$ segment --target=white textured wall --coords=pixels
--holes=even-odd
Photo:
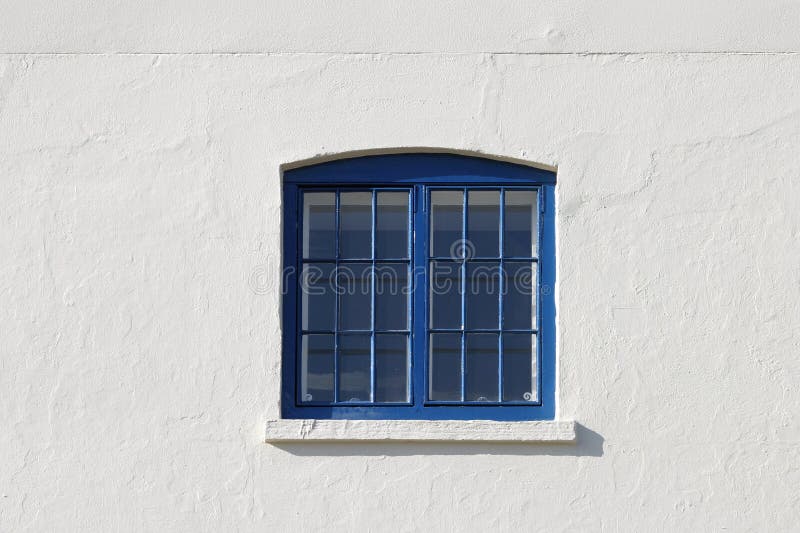
[[[607,6],[572,0],[498,5],[416,2],[403,11],[399,4],[261,6],[252,1],[236,13],[219,1],[184,9],[166,4],[4,2],[0,22],[0,431],[0,531],[448,531],[792,531],[800,519],[800,59],[799,2],[679,3],[650,8],[628,0]],[[279,164],[324,153],[397,146],[440,146],[510,156],[558,166],[559,417],[581,422],[577,445],[410,444],[263,444],[265,419],[276,414],[280,337],[278,277]]]

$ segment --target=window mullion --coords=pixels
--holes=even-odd
[[[334,403],[339,403],[339,386],[340,382],[339,369],[339,310],[341,295],[338,285],[339,281],[339,269],[340,247],[339,239],[340,231],[340,190],[336,188],[334,205],[335,231],[334,237],[335,243],[335,253],[334,282],[335,294],[334,319],[334,382],[333,386],[334,392]]]
[[[504,251],[504,234],[505,212],[505,189],[501,188],[499,192],[499,239],[498,243],[499,247],[499,279],[498,286],[499,290],[498,301],[498,325],[500,332],[498,336],[498,401],[503,402],[503,339],[504,317],[503,311],[505,284]]]
[[[461,238],[462,242],[460,247],[451,247],[451,250],[461,250],[461,318],[461,373],[460,396],[462,402],[465,401],[466,373],[466,325],[465,321],[466,317],[466,268],[468,243],[467,238],[467,190],[463,188],[462,205],[462,219]]]
[[[371,200],[371,253],[370,290],[371,309],[370,334],[370,402],[375,402],[376,373],[375,340],[375,336],[376,322],[375,317],[376,313],[375,306],[375,287],[376,289],[375,271],[376,263],[375,259],[376,217],[376,206],[377,192],[373,188]]]

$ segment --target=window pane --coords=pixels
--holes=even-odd
[[[461,329],[461,263],[432,261],[430,265],[431,272],[430,277],[431,281],[430,288],[430,323],[432,328],[441,329]]]
[[[300,400],[304,402],[334,402],[334,335],[304,335],[302,339],[301,362],[301,391]]]
[[[538,204],[536,191],[519,191],[507,190],[505,194],[504,245],[506,257],[536,257],[538,242]]]
[[[327,263],[311,263],[303,266],[303,271],[300,282],[300,289],[302,296],[302,327],[306,330],[324,330],[333,331],[335,327],[335,312],[336,300],[334,271],[335,265]]]
[[[408,402],[408,382],[409,362],[406,335],[375,335],[375,361],[376,369],[375,402]]]
[[[341,258],[371,258],[372,204],[372,192],[342,192],[340,196],[340,240],[339,245]]]
[[[371,363],[370,352],[370,337],[366,335],[339,335],[339,401],[344,402],[366,402],[370,401]]]
[[[393,264],[377,264],[374,271],[375,275],[375,326],[377,330],[404,330],[408,328],[408,299],[409,295],[408,284],[408,266],[404,264]]]
[[[495,334],[484,334],[466,334],[466,362],[465,401],[498,401],[499,362],[498,351],[499,336]]]
[[[505,333],[503,337],[503,401],[538,401],[537,376],[537,366],[536,362],[537,354],[536,345],[537,339],[536,335]]]
[[[335,258],[335,236],[336,232],[335,221],[335,193],[331,192],[309,193],[303,193],[303,257],[308,258],[331,259]]]
[[[461,397],[461,333],[456,333],[430,334],[429,393],[429,399],[437,401],[459,401]]]
[[[536,311],[537,273],[537,264],[530,262],[521,263],[511,262],[506,262],[504,266],[506,275],[504,291],[503,314],[503,329],[536,329],[537,320]]]
[[[348,263],[338,265],[336,280],[336,289],[340,295],[339,316],[339,330],[367,330],[371,328],[371,265],[362,263]]]
[[[466,300],[465,298],[467,329],[498,329],[499,302],[500,288],[500,267],[498,262],[468,262],[466,266],[467,271],[466,290]]]
[[[431,255],[438,257],[451,257],[453,252],[458,252],[458,257],[462,257],[460,244],[462,239],[463,207],[463,193],[459,191],[432,191],[430,211],[431,241],[430,245]]]
[[[376,221],[376,237],[375,250],[377,258],[408,258],[409,217],[409,192],[377,192]]]
[[[471,246],[467,253],[476,257],[499,257],[500,211],[500,196],[499,191],[468,191],[467,239]]]

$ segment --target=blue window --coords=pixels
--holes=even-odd
[[[396,154],[343,159],[289,170],[284,173],[284,261],[282,414],[286,418],[389,419],[472,419],[517,420],[552,419],[554,414],[555,364],[555,300],[554,195],[555,173],[526,166],[455,154]]]

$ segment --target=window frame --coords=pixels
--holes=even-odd
[[[287,419],[490,420],[506,421],[525,420],[552,420],[555,413],[556,342],[555,337],[555,232],[554,209],[556,176],[554,172],[518,164],[472,156],[438,153],[409,153],[363,156],[318,163],[285,171],[283,175],[283,319],[281,414]],[[381,405],[367,404],[309,405],[296,401],[299,392],[298,349],[301,331],[298,268],[301,264],[302,190],[356,189],[360,187],[382,190],[410,189],[411,254],[410,271],[418,274],[418,266],[424,265],[424,276],[415,276],[408,310],[410,315],[410,403]],[[462,189],[466,188],[538,189],[539,207],[538,280],[537,301],[538,323],[537,332],[539,403],[471,403],[428,401],[428,292],[429,276],[428,261],[429,197],[432,189]]]

